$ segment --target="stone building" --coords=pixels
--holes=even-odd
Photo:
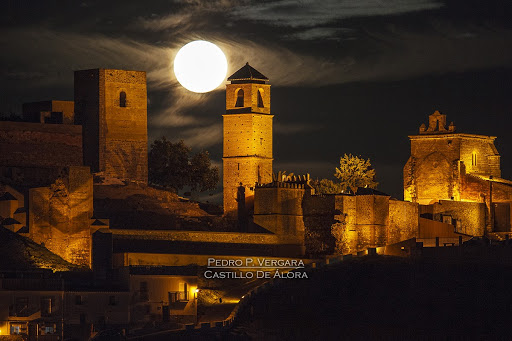
[[[131,71],[106,69],[75,71],[74,85],[75,107],[75,124],[82,125],[83,131],[83,144],[84,164],[90,167],[93,173],[101,172],[108,177],[133,180],[138,182],[147,183],[147,102],[146,73],[141,71]]]
[[[223,161],[224,215],[242,215],[252,212],[254,197],[254,189],[257,183],[267,183],[272,181],[272,163],[273,159],[272,146],[272,125],[273,117],[270,113],[270,87],[268,83],[268,78],[253,68],[248,63],[228,78],[231,83],[226,85],[226,113],[223,117]]]
[[[103,69],[75,71],[75,101],[46,101],[23,104],[23,122],[0,122],[0,221],[3,226],[30,238],[72,263],[90,267],[92,262],[91,250],[92,244],[91,234],[97,229],[93,225],[93,173],[101,172],[104,176],[147,184],[147,101],[145,72]]]
[[[475,212],[476,206],[467,203],[484,203],[486,208],[485,217],[486,232],[505,232],[510,231],[510,203],[512,199],[512,182],[501,178],[500,156],[494,144],[496,137],[456,132],[453,122],[446,129],[446,116],[437,111],[429,116],[429,126],[421,125],[418,135],[409,136],[411,143],[411,155],[404,168],[404,200],[418,203],[422,205],[433,205],[438,208],[440,202],[451,207],[445,215],[450,215],[453,219],[466,222],[466,226],[460,226],[467,233],[473,235],[484,235],[484,225],[475,226],[474,222],[480,220],[472,218],[482,215]]]

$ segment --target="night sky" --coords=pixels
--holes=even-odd
[[[495,143],[501,155],[503,177],[512,179],[512,137],[509,116],[512,110],[512,2],[492,0],[435,1],[431,0],[277,0],[255,1],[242,0],[108,1],[15,1],[2,1],[0,8],[0,44],[2,48],[0,68],[0,112],[21,113],[21,103],[44,100],[73,100],[73,70],[96,68],[115,68],[147,71],[148,80],[148,131],[150,141],[164,135],[173,140],[182,139],[195,150],[208,149],[215,164],[221,165],[222,149],[222,115],[225,109],[224,85],[207,95],[191,93],[178,85],[172,70],[172,61],[179,48],[187,42],[199,39],[211,41],[219,46],[228,58],[228,77],[247,62],[269,78],[272,85],[272,112],[274,116],[274,171],[283,170],[300,174],[308,172],[314,177],[333,177],[334,169],[344,152],[370,158],[376,170],[379,189],[397,198],[402,199],[402,169],[409,155],[408,135],[416,134],[420,125],[437,109],[446,114],[448,122],[454,121],[459,132],[499,136]],[[215,195],[209,201],[219,200],[221,196]]]

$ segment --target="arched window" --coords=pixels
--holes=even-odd
[[[244,93],[243,89],[238,89],[236,93],[236,102],[235,107],[243,107],[244,105]]]
[[[259,88],[261,89],[258,89],[257,99],[258,103],[257,102],[258,107],[262,108],[264,107],[263,100],[263,89]]]
[[[119,106],[122,107],[126,107],[126,94],[123,90],[121,93],[120,91],[119,102]]]

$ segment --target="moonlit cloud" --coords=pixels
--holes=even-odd
[[[181,139],[185,140],[188,145],[196,149],[206,149],[222,142],[222,123],[217,123],[204,127],[195,127],[182,132],[181,134],[178,134],[177,139]]]
[[[264,22],[277,26],[302,27],[310,27],[352,17],[383,16],[439,8],[443,6],[441,2],[428,0],[388,0],[384,1],[380,0],[324,0],[320,2],[315,0],[280,0],[278,1],[269,1],[253,3],[245,6],[241,6],[233,10],[231,16],[239,20],[248,20]]]

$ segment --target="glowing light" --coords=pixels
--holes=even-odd
[[[195,293],[198,293],[199,291],[199,289],[195,289]]]
[[[203,93],[211,91],[218,87],[226,79],[227,69],[227,61],[225,56],[221,49],[214,44],[206,41],[199,40],[188,43],[179,50],[174,60],[174,72],[179,83],[188,90],[197,93]]]

